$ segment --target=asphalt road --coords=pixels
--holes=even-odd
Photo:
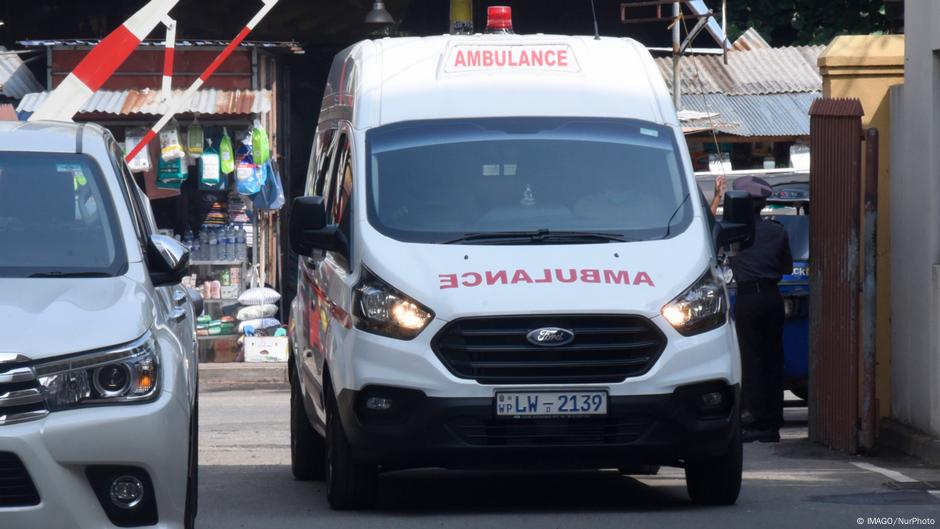
[[[912,525],[935,526],[940,518],[940,491],[933,495],[928,490],[940,488],[940,470],[903,457],[864,458],[845,456],[812,444],[806,438],[806,408],[788,409],[783,441],[778,444],[746,444],[743,491],[736,507],[700,508],[688,502],[682,470],[665,468],[655,477],[626,477],[612,471],[533,473],[487,473],[426,470],[391,473],[381,477],[378,507],[368,512],[333,512],[327,506],[322,482],[294,482],[289,469],[288,392],[281,389],[208,393],[201,394],[200,509],[197,526],[202,529],[390,528],[618,528],[628,527],[753,529],[786,528],[861,527],[876,525]]]

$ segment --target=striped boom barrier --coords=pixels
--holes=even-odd
[[[165,17],[162,22],[166,27],[166,33],[164,57],[164,63],[161,94],[162,102],[166,102],[172,95],[172,80],[176,33],[176,29],[177,25],[176,21],[169,17]]]
[[[92,49],[75,68],[58,86],[32,115],[28,121],[47,120],[69,121],[118,68],[180,0],[151,0]]]
[[[169,109],[132,150],[126,154],[125,160],[130,161],[157,136],[159,132],[173,117],[188,105],[194,95],[205,82],[221,65],[273,7],[280,0],[263,0],[263,6],[259,11],[203,72],[197,80],[193,82],[181,96],[170,101]]]

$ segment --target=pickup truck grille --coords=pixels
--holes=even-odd
[[[38,419],[44,417],[48,414],[39,386],[35,371],[23,361],[0,362],[0,427],[7,425]]]
[[[0,452],[0,508],[30,506],[39,504],[40,500],[38,492],[23,463],[16,455],[8,452]]]
[[[452,321],[437,334],[432,342],[433,351],[454,375],[487,384],[521,384],[612,383],[621,382],[628,377],[641,375],[650,369],[665,348],[666,338],[652,322],[645,317],[624,315],[546,315],[497,317],[467,318]],[[574,333],[574,340],[565,345],[552,347],[534,345],[525,338],[529,332],[545,327],[561,327]]]

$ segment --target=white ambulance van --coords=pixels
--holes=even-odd
[[[725,218],[739,223],[716,223],[697,189],[686,144],[666,87],[646,49],[630,39],[535,35],[487,35],[365,40],[343,51],[335,58],[326,88],[303,198],[296,199],[290,212],[292,249],[300,255],[298,289],[291,308],[292,464],[297,479],[325,479],[332,508],[368,508],[375,496],[378,472],[419,467],[470,468],[617,468],[628,474],[665,464],[684,467],[691,499],[704,504],[734,504],[740,490],[742,453],[739,420],[740,359],[724,286],[716,267],[717,248],[749,238],[750,205],[745,197],[728,193]]]

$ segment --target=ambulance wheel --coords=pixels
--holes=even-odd
[[[734,505],[739,495],[742,478],[742,464],[743,454],[741,433],[739,428],[727,453],[715,459],[687,463],[685,471],[688,493],[693,502],[703,505]]]
[[[358,460],[354,457],[340,419],[336,400],[332,395],[332,389],[327,386],[323,389],[327,397],[326,442],[326,469],[327,501],[333,510],[353,510],[370,508],[374,504],[376,496],[378,475],[376,466]]]
[[[300,381],[296,381],[292,384],[290,414],[291,436],[291,467],[294,478],[301,481],[322,480],[325,476],[325,441],[313,428],[306,414],[298,385]]]

